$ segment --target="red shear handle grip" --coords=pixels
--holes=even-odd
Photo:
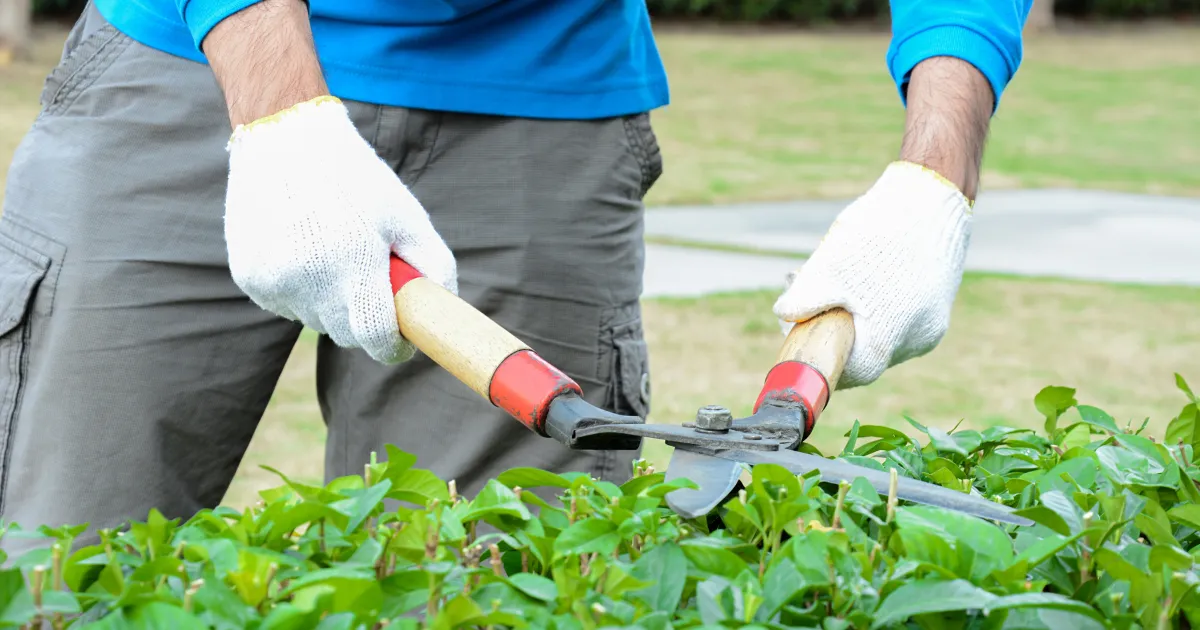
[[[777,357],[777,364],[768,374],[762,391],[755,405],[755,412],[767,398],[802,403],[807,409],[805,437],[811,432],[817,419],[827,404],[830,392],[834,390],[850,355],[854,339],[854,328],[852,315],[844,309],[836,308],[794,325]]]
[[[542,359],[523,342],[465,301],[422,275],[414,268],[395,256],[391,256],[390,275],[400,333],[422,352],[477,393],[505,411],[539,434],[545,435],[544,424],[550,401],[566,392],[581,393],[580,387],[565,374]]]

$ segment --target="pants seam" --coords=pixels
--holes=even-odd
[[[79,67],[67,77],[51,99],[46,113],[55,115],[63,113],[73,103],[86,87],[92,83],[108,69],[116,58],[127,49],[132,41],[114,29],[114,33],[103,41],[95,52],[81,63]],[[123,38],[114,45],[112,41]]]
[[[625,133],[639,168],[640,182],[639,192],[643,197],[648,190],[650,176],[648,162],[648,152],[640,136],[634,126],[634,119],[627,117],[623,122]]]
[[[3,438],[0,467],[0,478],[4,479],[0,487],[0,515],[5,514],[7,506],[7,492],[9,477],[9,469],[11,464],[12,440],[25,388],[21,384],[26,385],[30,350],[29,346],[32,341],[32,313],[28,313],[26,321],[19,332],[20,338],[9,367],[14,370],[16,375],[13,386],[12,407],[6,414]],[[32,298],[26,309],[32,310]]]
[[[411,180],[410,186],[415,185],[427,169],[432,160],[433,154],[439,138],[443,122],[443,114],[439,111],[434,122],[433,136],[424,150],[425,156],[422,164],[414,168]]]

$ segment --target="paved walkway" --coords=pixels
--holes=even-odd
[[[977,202],[971,245],[966,264],[969,270],[1107,281],[1200,286],[1200,199],[1159,197],[1090,191],[1060,190],[998,191],[982,194]],[[647,213],[646,236],[671,238],[716,245],[731,245],[805,254],[810,252],[847,201],[809,201],[718,206],[654,208]],[[645,296],[694,296],[712,292],[782,287],[784,274],[801,262],[793,258],[654,245],[648,248]]]

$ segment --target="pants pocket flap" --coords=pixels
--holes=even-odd
[[[16,328],[26,316],[34,291],[49,269],[51,262],[50,258],[31,250],[0,233],[0,338]]]

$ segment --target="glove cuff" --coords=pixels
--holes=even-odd
[[[958,198],[959,196],[970,212],[973,208],[975,201],[966,197],[961,188],[936,171],[921,164],[905,160],[898,160],[890,163],[885,170],[885,176],[891,173],[904,173],[911,177],[923,177],[936,182],[954,192]]]
[[[285,127],[297,120],[311,120],[318,119],[329,120],[340,126],[349,124],[352,129],[353,125],[349,119],[349,113],[342,101],[333,95],[323,95],[299,103],[275,113],[235,127],[226,146],[229,150],[252,133],[257,137],[264,135],[268,129]]]

